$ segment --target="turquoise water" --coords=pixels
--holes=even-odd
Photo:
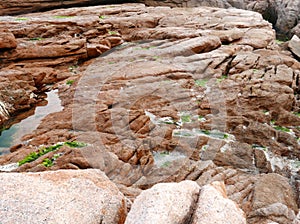
[[[26,118],[20,122],[13,125],[8,129],[3,131],[2,132],[0,136],[0,155],[9,153],[9,148],[16,144],[22,143],[21,138],[25,135],[30,133],[37,128],[43,118],[47,115],[51,113],[61,111],[63,107],[61,106],[61,102],[57,94],[57,90],[54,90],[47,93],[47,99],[48,103],[44,106],[40,106],[36,107],[35,112],[33,115]]]

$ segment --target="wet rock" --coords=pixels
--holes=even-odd
[[[196,209],[194,214],[192,223],[223,223],[226,219],[226,223],[246,223],[246,219],[243,211],[234,202],[227,198],[226,193],[225,187],[224,183],[220,182],[213,182],[212,184],[201,187],[201,192],[198,200]]]
[[[159,222],[168,223],[184,223],[190,220],[193,212],[193,209],[197,201],[198,196],[200,188],[197,184],[191,181],[186,181],[178,183],[164,183],[158,184],[149,189],[144,191],[136,198],[128,215],[125,223],[129,224],[132,223],[155,223]]]
[[[0,177],[2,185],[1,192],[0,214],[2,223],[13,223],[17,222],[32,223],[98,223],[104,222],[107,223],[123,223],[126,215],[126,205],[124,196],[120,193],[118,189],[103,173],[98,170],[88,170],[74,171],[60,170],[62,171],[35,173],[1,173]]]

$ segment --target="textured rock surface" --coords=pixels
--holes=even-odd
[[[124,2],[125,1],[105,0],[63,0],[65,1],[57,0],[3,0],[0,4],[0,15],[24,14],[25,13],[37,11],[42,10],[47,10],[55,8],[62,8],[74,6],[83,6],[99,4],[111,4]]]
[[[255,11],[261,13],[265,19],[271,22],[278,33],[278,36],[282,38],[290,37],[294,34],[298,34],[299,28],[295,28],[299,21],[300,9],[300,0],[269,0],[271,1],[263,0],[264,1],[258,0],[219,0],[186,0],[182,1],[174,0],[139,0],[147,5],[156,6],[160,6],[160,5],[176,7],[190,7],[207,6],[225,8],[235,7],[237,8]]]
[[[95,170],[83,170],[79,171],[65,170],[50,172],[21,174],[17,173],[4,173],[0,174],[1,186],[0,211],[1,223],[5,224],[8,223],[84,223],[88,224],[97,223],[109,223],[114,224],[119,223],[123,223],[126,215],[126,205],[124,196],[120,193],[118,189],[101,171]]]
[[[275,174],[266,174],[261,177],[256,183],[254,188],[253,201],[253,212],[250,213],[251,218],[251,222],[262,222],[263,218],[271,220],[278,223],[291,223],[295,218],[295,212],[297,212],[297,206],[293,190],[289,184],[287,179],[279,175]]]
[[[292,36],[294,37],[290,40],[288,45],[292,52],[299,58],[300,58],[300,38],[295,35],[296,36]]]
[[[164,183],[158,184],[154,186],[150,189],[144,191],[136,198],[126,219],[126,224],[140,224],[163,223],[169,224],[182,223],[187,223],[190,221],[193,214],[193,210],[197,202],[199,194],[200,188],[195,182],[189,181],[185,181],[178,183]]]
[[[0,49],[11,48],[15,48],[17,47],[17,43],[14,36],[10,31],[6,29],[2,29],[1,31],[0,29]]]
[[[24,95],[24,108],[29,105],[28,94],[42,92],[50,88],[58,88],[64,110],[48,115],[34,132],[25,136],[23,144],[13,147],[13,153],[0,157],[0,164],[16,163],[32,152],[38,152],[42,145],[54,145],[60,142],[77,140],[90,144],[83,149],[64,147],[44,155],[34,161],[18,167],[15,171],[42,171],[46,170],[98,168],[104,171],[111,180],[118,184],[123,193],[133,200],[141,191],[161,182],[176,182],[191,180],[202,186],[218,181],[224,181],[229,199],[237,203],[246,215],[248,223],[268,222],[272,220],[283,223],[290,222],[298,211],[295,201],[300,201],[297,184],[299,180],[299,145],[300,104],[299,89],[300,64],[292,53],[288,51],[285,44],[276,44],[274,29],[258,13],[236,9],[199,8],[191,9],[160,7],[146,7],[140,4],[119,5],[55,10],[50,12],[30,14],[18,17],[1,17],[0,29],[8,29],[16,37],[17,48],[0,51],[2,73],[8,77],[2,84],[3,88],[12,79],[14,84],[26,77],[28,81],[16,88],[24,87],[25,91],[14,100],[3,93],[3,114],[16,112],[17,99]],[[261,202],[254,196],[260,191],[264,192],[264,185],[279,195],[273,201],[262,197]],[[57,152],[60,156],[51,167],[45,167],[42,163],[46,158],[51,159]],[[275,177],[269,178],[266,185],[264,173],[276,173]],[[289,195],[289,200],[282,196]],[[50,82],[56,84],[49,87]]]
[[[197,207],[194,214],[192,223],[195,224],[200,223],[204,223],[211,224],[209,223],[221,224],[225,222],[229,224],[229,223],[236,224],[246,224],[246,219],[244,213],[234,202],[227,198],[226,193],[225,187],[224,183],[220,182],[213,182],[212,184],[201,187],[201,192],[198,200]]]
[[[125,1],[103,0],[80,0],[72,1],[46,0],[24,0],[20,1],[14,0],[3,0],[0,4],[0,16],[3,15],[19,14],[54,8],[62,8],[74,6],[83,6],[99,4],[110,4],[126,2],[137,2],[144,3],[151,6],[160,6],[183,7],[194,7],[205,6],[225,8],[235,7],[241,9],[256,11],[262,14],[266,20],[270,21],[274,26],[278,33],[278,36],[285,40],[286,37],[290,38],[293,34],[300,35],[298,22],[300,18],[300,0],[257,0],[254,1],[250,0],[181,0],[133,0]]]

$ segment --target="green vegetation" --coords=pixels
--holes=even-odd
[[[278,44],[280,44],[284,43],[284,41],[277,39],[274,41]]]
[[[79,66],[77,65],[71,65],[73,66],[69,66],[69,71],[72,73],[76,74],[77,72],[77,70]]]
[[[202,122],[206,121],[205,117],[201,115],[198,116],[198,121]]]
[[[53,16],[53,18],[60,19],[74,18],[73,17],[75,16],[61,15],[56,15],[58,16]]]
[[[111,35],[119,35],[119,32],[115,31],[108,31],[108,34]]]
[[[53,161],[51,159],[45,158],[47,159],[44,159],[42,163],[45,167],[49,167],[53,166]]]
[[[170,154],[169,151],[163,151],[165,152],[160,152],[161,157],[162,156],[165,156]]]
[[[18,17],[20,18],[16,18],[16,21],[25,21],[29,19],[25,17]]]
[[[62,155],[61,153],[57,153],[56,155],[55,153],[51,159],[47,158],[44,159],[42,163],[45,167],[50,167],[54,165],[54,161]]]
[[[228,77],[225,75],[223,75],[219,78],[217,78],[217,83],[220,83]]]
[[[31,38],[28,40],[33,41],[40,41],[45,39],[40,37],[34,37],[36,38]]]
[[[82,142],[73,141],[73,142],[58,143],[58,144],[52,146],[46,147],[44,147],[40,148],[38,152],[32,152],[23,159],[18,162],[19,167],[20,166],[26,163],[28,163],[34,161],[40,157],[50,152],[58,150],[60,148],[65,145],[66,146],[73,148],[79,148],[87,146],[87,144]]]
[[[262,150],[266,152],[268,151],[268,148],[260,145],[254,144],[252,146],[253,149],[257,149]]]
[[[288,132],[290,132],[290,129],[285,127],[275,125],[274,127],[273,125],[274,129],[275,129],[279,131]]]
[[[300,112],[294,112],[293,114],[299,117],[300,117]]]
[[[267,110],[263,110],[263,112],[265,115],[269,115],[271,113]]]
[[[167,161],[163,163],[162,166],[163,167],[167,167],[171,165],[171,162],[169,161]]]
[[[209,81],[206,79],[201,79],[199,80],[195,80],[195,85],[203,87],[205,87],[207,82]]]
[[[67,79],[66,84],[71,86],[75,81],[76,80],[68,80]]]
[[[83,142],[71,141],[73,142],[66,142],[63,144],[71,148],[81,148],[87,146],[87,144]]]
[[[99,19],[103,19],[107,18],[103,15],[99,16]]]
[[[223,132],[212,130],[214,131],[204,130],[198,130],[197,132],[200,134],[204,134],[214,138],[223,139],[227,139],[229,138],[229,134]]]
[[[189,137],[193,136],[190,132],[182,130],[176,130],[178,131],[174,132],[173,133],[174,136],[183,137]]]
[[[187,123],[191,122],[191,115],[187,114],[183,114],[182,116],[181,114],[181,119],[182,123]]]

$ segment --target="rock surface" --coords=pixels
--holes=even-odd
[[[0,16],[6,15],[21,14],[38,11],[43,10],[47,10],[57,8],[62,8],[74,6],[85,6],[99,4],[108,4],[121,3],[125,1],[105,0],[67,0],[63,1],[59,0],[9,0],[3,0],[0,4]]]
[[[299,58],[300,58],[300,38],[296,36],[292,36],[294,37],[290,40],[288,45],[292,52]]]
[[[229,224],[229,223],[236,224],[246,224],[246,219],[244,213],[234,202],[227,198],[226,193],[225,187],[224,183],[220,182],[213,182],[212,184],[201,187],[201,192],[199,196],[197,207],[194,214],[192,223],[195,224],[202,223],[213,224],[211,223],[217,224],[221,224],[225,222]]]
[[[15,164],[33,152],[38,153],[45,146],[53,146],[60,142],[77,140],[89,144],[82,148],[63,147],[45,154],[33,161],[17,167],[14,171],[35,171],[96,168],[101,169],[132,200],[143,190],[161,182],[176,182],[191,180],[202,186],[218,181],[224,182],[228,197],[244,211],[248,223],[269,222],[289,223],[298,212],[299,190],[297,183],[299,179],[300,99],[299,94],[300,63],[286,47],[276,42],[274,29],[258,13],[236,9],[200,8],[187,9],[162,7],[146,7],[141,4],[117,5],[63,9],[14,17],[1,17],[0,28],[10,31],[16,39],[17,47],[0,51],[1,67],[4,76],[3,87],[11,80],[13,99],[3,92],[1,111],[4,117],[19,112],[40,100],[39,93],[52,88],[58,88],[64,110],[48,115],[34,132],[23,137],[23,144],[13,147],[12,153],[0,157],[0,165]],[[265,192],[265,186],[278,195],[272,200],[259,196],[259,192]],[[51,166],[42,165],[46,158],[52,161]],[[23,105],[17,101],[24,97]]]
[[[124,223],[127,208],[124,196],[120,193],[118,189],[101,171],[95,170],[83,170],[79,171],[69,170],[59,170],[61,171],[36,173],[0,173],[0,179],[1,183],[0,214],[2,224],[15,223],[83,223],[87,224],[98,223],[112,223],[110,224]]]
[[[250,10],[258,12],[262,14],[265,19],[272,23],[277,32],[278,36],[283,39],[292,37],[293,33],[299,35],[300,4],[300,0],[269,0],[271,1],[263,0],[238,0],[240,1],[234,0],[187,0],[183,1],[173,0],[140,0],[139,2],[145,3],[146,5],[155,6],[187,7],[194,7],[205,6],[225,8],[235,7],[241,9]]]
[[[179,183],[164,183],[158,184],[149,189],[144,191],[136,198],[126,219],[126,224],[140,224],[163,223],[169,224],[182,223],[189,223],[193,214],[193,210],[197,203],[198,195],[199,197],[200,188],[195,182],[189,181],[184,181]]]

